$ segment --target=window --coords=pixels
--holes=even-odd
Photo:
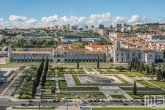
[[[118,57],[118,54],[117,55]]]
[[[159,56],[160,58],[160,55]]]
[[[134,52],[133,55],[134,57]]]
[[[122,61],[123,63],[123,59],[122,57]]]
[[[152,55],[149,56],[152,57]]]
[[[122,55],[123,57],[123,52]]]
[[[129,59],[129,52],[127,55],[127,59]]]
[[[117,60],[118,62],[118,57]]]
[[[140,52],[139,54],[139,60],[140,58]]]
[[[158,57],[157,54],[156,57]]]

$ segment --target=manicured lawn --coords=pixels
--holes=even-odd
[[[77,74],[84,74],[85,71],[82,69],[76,69],[78,70]]]
[[[125,84],[130,84],[128,82],[117,75],[114,76]]]
[[[153,108],[149,107],[111,107],[107,108],[94,108],[91,110],[153,110]],[[165,110],[164,108],[161,108],[161,110]],[[155,107],[155,109],[156,109],[156,108]],[[158,109],[159,109],[159,108],[158,107]]]
[[[54,62],[49,62],[50,65],[54,67],[58,67],[56,66],[60,67],[75,68],[77,67],[77,63],[66,63],[58,64]],[[97,67],[97,63],[95,62],[80,62],[79,65],[80,63],[80,68],[88,67],[89,68],[93,68]],[[16,67],[18,64],[18,62],[9,62],[6,64],[0,64],[0,68],[4,68],[9,67],[7,68],[11,67],[9,68],[13,67]],[[110,67],[110,63],[108,62],[100,62],[100,68],[109,68]],[[31,64],[35,65],[39,65],[41,63],[39,62],[21,62],[21,65],[33,65]],[[116,64],[118,65],[113,64],[113,67],[118,66],[124,66],[128,64]]]
[[[66,89],[66,81],[64,80],[59,80],[59,88],[62,89]]]
[[[91,98],[104,99],[106,99],[106,96],[102,93],[98,93],[100,94],[90,94],[90,98]]]
[[[68,71],[66,71],[66,74],[76,74],[76,71],[73,69],[68,69]]]
[[[58,94],[57,96],[51,95],[42,95],[42,99],[52,99],[59,98],[60,99],[66,97],[66,95],[62,93]],[[67,97],[69,99],[74,99],[75,98],[74,95],[70,94],[68,94]]]
[[[84,74],[84,70],[82,69],[78,69],[78,71],[76,71],[73,69],[68,69],[68,71],[58,71],[60,70],[57,71],[58,75],[58,77],[64,77],[64,74]]]
[[[108,72],[101,70],[103,69],[97,69],[98,72],[100,72],[100,74],[106,74]]]
[[[125,99],[127,98],[123,95],[109,95],[114,99]]]
[[[123,72],[124,75],[128,77],[136,77],[136,75],[128,72]]]
[[[83,94],[85,93],[78,95],[80,98],[81,99],[89,98],[96,99],[107,99],[105,95],[102,93],[88,94]]]
[[[89,68],[87,68],[85,69],[89,72],[94,72],[93,69]]]
[[[54,77],[55,75],[55,73],[53,72],[51,73],[49,73],[45,76],[50,77],[48,76]]]
[[[53,80],[47,80],[44,87],[42,88],[45,89],[46,89],[54,87],[55,89],[55,81]]]
[[[136,99],[140,99],[144,98],[144,95],[129,95],[133,98]]]
[[[23,94],[18,98],[21,99],[32,99],[32,96],[27,94]]]
[[[151,80],[149,81],[156,85],[160,87],[165,88],[165,82],[158,81],[154,80]]]
[[[73,75],[73,77],[77,85],[80,85],[81,83],[77,76],[78,75]]]
[[[148,88],[158,88],[152,84],[151,84],[144,80],[137,80],[137,82],[144,86]]]
[[[144,75],[138,72],[134,71],[130,73],[132,73],[133,74],[140,77],[144,76]]]
[[[75,91],[80,90],[82,91],[83,89],[83,91],[90,90],[99,90],[99,88],[97,87],[67,87],[68,90],[74,90],[72,91],[77,90]],[[62,90],[66,90],[66,81],[64,80],[59,80],[59,88]]]

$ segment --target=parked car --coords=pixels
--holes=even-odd
[[[29,103],[28,106],[33,106],[33,104]]]
[[[24,103],[22,103],[21,106],[26,106],[26,104]]]
[[[29,103],[34,102],[31,100],[29,100]]]

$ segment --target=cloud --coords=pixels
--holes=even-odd
[[[70,26],[77,25],[79,27],[84,27],[84,25],[88,25],[89,26],[93,25],[98,28],[99,24],[104,24],[102,25],[109,26],[110,24],[110,22],[114,24],[121,23],[127,23],[131,24],[140,23],[148,19],[148,18],[144,17],[146,16],[141,17],[138,15],[133,15],[131,18],[127,19],[126,17],[116,16],[112,16],[110,12],[106,12],[108,13],[96,14],[91,14],[91,15],[87,17],[83,16],[77,17],[79,16],[72,15],[68,17],[69,16],[63,16],[59,17],[58,15],[48,16],[42,17],[41,20],[37,20],[34,18],[29,18],[25,16],[11,15],[9,17],[9,21],[6,21],[2,18],[0,18],[0,27],[2,28],[6,27],[11,28],[15,27],[19,28],[23,28],[36,27],[34,28],[43,27],[49,27],[47,26],[53,27],[54,25],[58,25],[60,26],[68,24],[70,24]]]
[[[111,16],[110,12],[105,13],[96,15],[98,14],[92,14],[88,19],[86,23],[87,25],[91,25],[96,24],[94,25],[104,24],[110,22],[110,18]]]
[[[40,20],[43,22],[57,22],[59,18],[58,17],[57,15],[53,15],[55,16],[44,17]]]
[[[27,17],[23,16],[10,15],[9,20],[13,22],[14,21],[24,21],[28,19]]]
[[[127,20],[126,19],[125,17],[116,16],[113,21],[113,23],[117,24],[118,23],[123,23]]]
[[[0,22],[3,22],[5,20],[2,18],[0,18]]]
[[[141,23],[145,21],[146,20],[148,19],[144,16],[142,17],[141,17],[138,15],[133,15],[130,19],[129,18],[127,22],[130,23],[136,23],[134,24],[138,23]]]

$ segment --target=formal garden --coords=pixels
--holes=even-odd
[[[85,68],[85,69],[81,67],[81,63],[77,62],[74,68],[58,66],[54,67],[50,64],[49,65],[48,60],[46,60],[41,62],[36,65],[32,65],[27,69],[23,69],[26,67],[21,67],[21,70],[23,70],[23,74],[20,76],[20,80],[18,85],[17,85],[15,90],[12,94],[12,95],[19,94],[19,98],[22,99],[31,99],[35,98],[36,89],[40,84],[42,88],[41,93],[42,91],[41,98],[44,99],[61,98],[66,97],[66,90],[71,91],[96,91],[98,92],[94,95],[85,93],[75,94],[68,93],[67,97],[71,99],[79,96],[80,98],[84,98],[88,96],[92,98],[94,97],[97,98],[107,98],[101,93],[99,93],[99,87],[97,86],[118,86],[129,94],[134,98],[141,98],[146,94],[156,94],[156,92],[149,92],[150,91],[157,91],[157,94],[160,94],[164,92],[159,88],[165,88],[165,84],[164,80],[165,76],[165,71],[161,71],[161,70],[164,66],[162,65],[157,68],[153,65],[155,64],[149,65],[143,65],[145,64],[139,62],[135,59],[126,66],[112,66],[104,68],[101,68],[99,61],[95,63],[95,67],[97,68],[89,68],[91,67]],[[90,84],[91,83],[86,84],[82,84],[77,75],[86,75],[85,70],[89,72],[93,72],[95,71],[99,72],[102,76],[108,75],[112,75],[123,83],[124,84],[113,84],[108,83]],[[73,87],[67,87],[67,83],[64,78],[64,74],[72,74],[74,80],[77,86]],[[135,78],[140,80],[135,80],[134,83],[138,83],[144,86],[145,87],[135,87],[136,85],[130,83],[122,77],[121,77],[117,74],[122,74],[131,79]],[[58,83],[59,88],[61,92],[57,94],[56,93],[56,83]],[[124,96],[112,95],[111,97],[115,99],[118,98],[124,98]],[[63,78],[63,80],[59,80],[56,82],[57,81],[51,78],[56,78],[56,71],[57,73],[58,78]],[[151,79],[149,80],[139,79],[142,77],[146,77]],[[136,92],[134,93],[132,88],[136,88]],[[138,91],[148,91],[148,92],[142,93]],[[156,80],[153,80],[155,76]],[[80,86],[82,87],[77,87]]]

